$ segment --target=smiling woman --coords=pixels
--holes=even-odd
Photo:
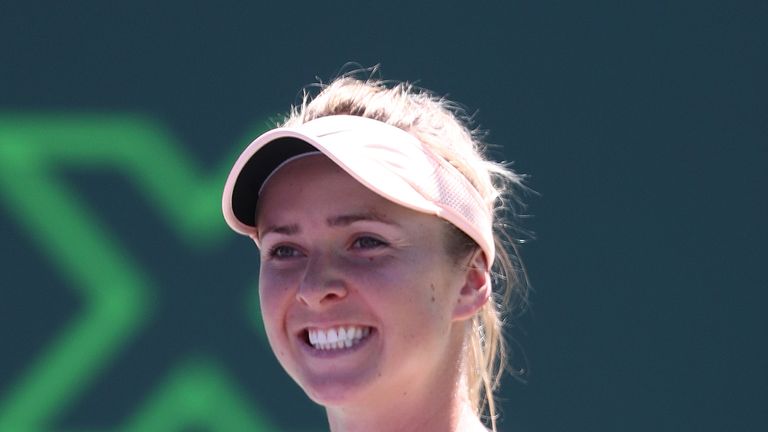
[[[505,247],[509,232],[498,218],[520,180],[516,174],[485,158],[479,142],[452,104],[407,84],[388,86],[384,82],[343,77],[324,87],[320,94],[293,110],[281,126],[257,138],[238,158],[226,183],[223,200],[224,217],[234,230],[252,237],[261,251],[260,292],[261,308],[269,343],[282,366],[312,400],[326,408],[331,431],[485,431],[484,419],[496,431],[496,409],[492,398],[506,360],[500,320],[511,294],[524,300],[524,278]]]

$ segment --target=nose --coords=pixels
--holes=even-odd
[[[348,292],[346,284],[339,271],[334,258],[331,254],[319,254],[309,258],[304,274],[296,294],[296,297],[299,302],[310,307],[320,307],[327,306],[346,297]]]

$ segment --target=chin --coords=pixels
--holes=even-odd
[[[366,380],[353,377],[336,378],[326,378],[315,377],[303,380],[300,385],[310,399],[320,405],[327,407],[340,407],[358,404],[367,399],[365,396],[367,385],[364,384]]]

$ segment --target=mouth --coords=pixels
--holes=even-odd
[[[349,349],[355,347],[369,338],[374,330],[372,327],[364,326],[348,325],[346,326],[338,326],[326,328],[319,328],[311,327],[303,330],[300,335],[305,343],[316,350],[323,351],[337,351]]]

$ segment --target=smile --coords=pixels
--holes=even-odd
[[[307,342],[316,349],[321,350],[334,350],[350,348],[356,345],[368,337],[371,331],[371,327],[355,326],[340,326],[323,329],[317,328],[310,328],[306,330]]]

